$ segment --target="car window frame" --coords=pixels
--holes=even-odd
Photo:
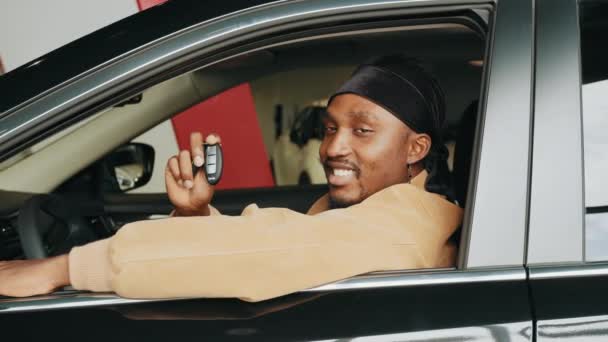
[[[587,232],[588,215],[608,216],[608,203],[594,206],[587,204],[587,187],[588,185],[586,177],[585,146],[585,117],[583,91],[584,84],[583,75],[583,60],[582,51],[583,47],[582,42],[582,25],[580,7],[585,3],[594,3],[597,1],[591,0],[578,0],[577,2],[578,36],[579,40],[578,42],[580,61],[579,60],[580,84],[580,90],[581,122],[581,136],[583,153],[582,158],[583,177],[582,181],[583,199],[583,227],[582,231],[583,247],[583,261],[587,264],[605,264],[608,268],[608,257],[604,256],[600,257],[590,255],[588,252],[588,237]],[[608,83],[608,78],[598,81],[594,81],[586,84],[592,84],[601,82]]]
[[[586,262],[585,230],[584,141],[582,103],[582,70],[581,66],[579,0],[536,0],[537,18],[535,76],[534,148],[532,174],[528,251],[526,262],[531,303],[535,312],[535,339],[540,340],[576,336],[579,340],[589,336],[604,336],[596,330],[581,328],[606,317],[607,311],[601,301],[608,278],[608,261]]]
[[[521,222],[515,225],[505,222],[496,222],[492,213],[506,207],[516,207],[516,216],[525,217],[527,212],[527,202],[522,206],[519,199],[527,197],[528,185],[527,179],[529,160],[529,145],[525,139],[517,147],[525,152],[520,155],[522,164],[518,176],[507,168],[512,161],[496,160],[492,155],[497,151],[501,151],[500,142],[509,135],[505,132],[496,131],[496,126],[505,120],[505,110],[499,108],[506,103],[520,103],[523,108],[513,124],[516,129],[525,134],[530,130],[530,109],[531,93],[525,90],[531,85],[532,3],[527,0],[496,1],[471,1],[465,8],[490,5],[494,8],[491,15],[491,33],[488,39],[487,64],[482,87],[480,119],[477,129],[478,142],[474,157],[469,191],[470,197],[464,226],[471,229],[464,231],[461,247],[461,255],[465,255],[459,262],[459,268],[446,270],[409,270],[393,273],[381,273],[357,277],[315,289],[309,291],[341,291],[355,288],[408,286],[414,284],[450,283],[484,281],[526,280],[525,270],[521,267],[524,256],[524,245],[525,225]],[[420,7],[434,11],[446,10],[438,5],[452,6],[454,1],[446,0],[403,1],[389,3],[377,1],[352,1],[359,5],[369,4],[368,9],[397,9],[407,11]],[[91,82],[99,85],[97,97],[108,94],[107,80],[86,77],[73,85],[60,90],[64,96],[63,108],[47,107],[59,113],[63,110],[83,111],[95,96],[77,106],[70,107],[67,102],[75,100],[74,91]],[[512,92],[505,88],[505,80],[509,80],[514,76],[506,73],[501,64],[509,58],[507,51],[520,51],[521,65],[517,84],[523,91]],[[492,184],[496,172],[518,179],[516,186],[517,194],[497,200],[491,190],[495,188]],[[347,5],[341,0],[328,2],[312,1],[330,12]],[[94,306],[122,303],[121,298],[106,294],[103,301],[94,301]],[[125,68],[133,67],[134,60],[116,61],[116,69],[126,76]],[[69,298],[81,298],[74,301],[76,305],[84,306],[82,296],[93,296],[88,294],[77,293]],[[494,236],[504,236],[505,232],[517,231],[513,240],[509,233],[507,240],[497,241]],[[40,300],[60,302],[66,299],[60,295],[54,298],[45,297]],[[122,80],[122,87],[133,87],[134,78],[127,81]],[[51,304],[40,306],[34,303],[35,310],[50,308]],[[149,61],[154,55],[138,55],[140,59]],[[21,310],[32,311],[32,301],[28,304]],[[497,249],[516,252],[508,254],[496,253]],[[166,46],[160,46],[159,50],[167,56]],[[521,25],[518,30],[512,27],[513,21]],[[156,66],[161,63],[163,59],[154,61]],[[11,301],[13,306],[21,301]],[[236,16],[248,15],[247,11]],[[507,227],[501,234],[499,229]],[[127,99],[132,93],[125,93]],[[38,103],[43,109],[45,103]],[[125,299],[125,303],[134,301]],[[495,242],[488,245],[486,241]],[[32,111],[36,106],[27,109]],[[53,112],[41,111],[46,114]],[[502,259],[495,256],[503,255]],[[514,39],[519,43],[513,44]],[[273,7],[268,10],[277,10]]]
[[[489,59],[489,65],[485,67],[477,131],[473,154],[466,209],[463,226],[470,228],[463,231],[463,240],[469,240],[468,245],[460,243],[459,267],[464,269],[490,267],[516,267],[523,264],[526,248],[529,179],[532,108],[533,4],[528,0],[510,1],[498,1],[495,8],[491,35],[486,55]]]
[[[584,259],[584,212],[583,155],[580,48],[580,36],[577,0],[565,0],[551,1],[539,0],[536,5],[537,17],[536,30],[534,123],[533,154],[530,197],[530,208],[527,265],[533,267],[537,265],[582,263]],[[566,195],[556,197],[555,188],[559,183],[559,193]],[[560,29],[555,29],[557,24]]]
[[[287,2],[279,1],[257,6],[212,20],[203,22],[193,27],[150,43],[70,80],[50,94],[26,102],[25,106],[17,106],[18,110],[0,115],[0,162],[6,161],[11,152],[11,147],[21,140],[27,140],[31,144],[51,134],[50,129],[60,121],[70,125],[77,114],[90,115],[114,103],[122,102],[136,95],[160,78],[165,79],[181,74],[190,69],[203,66],[218,60],[218,56],[209,57],[213,54],[239,44],[247,43],[248,37],[257,37],[290,28],[333,22],[339,19],[357,19],[357,13],[365,12],[365,17],[370,19],[410,12],[414,8],[425,13],[443,12],[448,5],[451,10],[468,9],[472,5],[461,5],[449,0],[400,0],[388,2],[377,0],[311,0],[299,2]],[[481,6],[491,4],[491,0],[470,0],[470,3]],[[156,74],[158,78],[150,79],[150,74]],[[83,92],[83,88],[94,90]]]

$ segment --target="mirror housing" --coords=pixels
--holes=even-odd
[[[153,170],[155,154],[154,149],[149,145],[141,143],[129,143],[120,147],[104,158],[105,169],[109,173],[108,178],[112,179],[112,189],[107,189],[107,184],[103,187],[112,192],[124,192],[138,188],[148,183],[151,178]]]

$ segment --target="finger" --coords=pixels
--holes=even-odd
[[[176,156],[172,156],[169,160],[167,164],[167,169],[174,179],[177,181],[181,179],[181,175],[179,166],[178,157]]]
[[[206,176],[205,170],[201,168],[194,176],[193,183],[193,190],[198,193],[205,192],[207,192],[210,185],[208,183]]]
[[[181,184],[178,183],[181,182],[181,179],[176,179],[171,171],[168,167],[165,173],[165,183],[167,194],[171,200],[173,196],[177,191],[182,190]]]
[[[167,193],[170,195],[176,191],[181,187],[181,181],[182,183],[179,167],[178,156],[173,156],[168,160],[165,175],[165,182]]]
[[[190,151],[186,150],[182,150],[179,154],[179,165],[181,178],[183,181],[184,188],[191,189],[193,185],[192,165],[192,161]]]
[[[198,167],[202,166],[204,162],[203,141],[203,135],[199,132],[193,132],[190,136],[191,151],[193,159],[193,164]]]
[[[209,144],[214,144],[221,143],[221,139],[219,135],[215,133],[211,133],[213,134],[208,135],[206,139],[206,143]]]

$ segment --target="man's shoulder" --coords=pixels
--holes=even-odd
[[[405,209],[408,208],[416,208],[421,210],[423,214],[427,214],[432,217],[443,216],[453,217],[457,220],[461,220],[463,210],[457,205],[449,201],[443,196],[428,191],[415,185],[407,183],[403,183],[390,186],[372,195],[358,205],[367,206],[394,207]]]

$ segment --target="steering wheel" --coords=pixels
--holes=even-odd
[[[43,258],[68,252],[72,247],[88,243],[99,238],[88,217],[103,216],[103,204],[80,200],[73,200],[57,195],[35,195],[24,203],[19,212],[17,229],[25,255],[28,259]]]

